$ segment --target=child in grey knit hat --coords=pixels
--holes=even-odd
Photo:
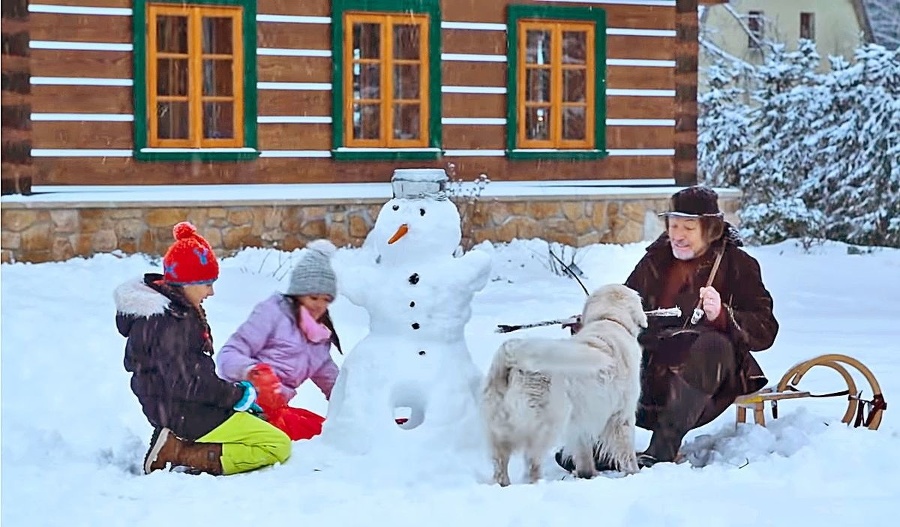
[[[340,344],[328,311],[337,294],[336,277],[331,264],[331,257],[337,250],[329,240],[316,240],[308,244],[293,268],[288,286],[284,294],[277,293],[258,304],[248,318],[235,332],[217,355],[220,375],[227,379],[248,380],[277,384],[283,400],[260,402],[271,423],[285,431],[293,440],[308,439],[320,433],[324,418],[304,409],[287,406],[299,386],[307,380],[312,380],[329,399],[339,371],[330,354],[332,344],[341,352]]]
[[[328,240],[316,240],[306,245],[307,252],[293,268],[286,294],[292,296],[301,296],[313,294],[326,294],[331,296],[333,300],[336,295],[336,277],[331,265],[331,258],[336,250],[335,246]]]

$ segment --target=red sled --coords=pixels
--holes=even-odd
[[[268,413],[269,423],[286,433],[292,441],[310,439],[321,433],[324,421],[324,417],[305,409],[292,407],[285,405]]]

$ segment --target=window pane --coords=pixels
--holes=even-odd
[[[419,139],[420,135],[419,118],[420,120],[420,109],[418,104],[394,104],[394,124],[393,137],[396,139],[410,140]]]
[[[157,48],[158,52],[183,53],[188,53],[188,21],[187,17],[179,16],[158,16],[156,28]]]
[[[232,60],[203,60],[203,95],[218,96],[229,96],[233,94]]]
[[[157,104],[157,117],[158,135],[159,139],[189,139],[189,108],[187,102],[161,102]]]
[[[353,26],[353,56],[355,59],[366,58],[372,58],[376,59],[380,57],[380,25],[369,23],[355,23]]]
[[[364,99],[373,100],[377,100],[381,98],[380,85],[380,65],[376,64],[355,64],[353,68],[353,97],[357,100]]]
[[[563,31],[563,63],[570,64],[587,64],[587,32],[581,31]]]
[[[800,15],[800,38],[814,40],[815,38],[815,14],[810,12],[802,12]]]
[[[569,69],[563,70],[563,102],[586,102],[586,82],[587,70],[578,68],[580,69]]]
[[[417,25],[398,24],[393,26],[393,54],[394,58],[401,59],[418,60],[420,53],[420,27]]]
[[[763,17],[764,15],[763,11],[749,11],[747,21],[747,25],[749,30],[748,41],[748,47],[753,48],[759,48],[760,43],[759,42],[763,37]]]
[[[234,134],[233,121],[234,123],[233,104],[229,102],[208,102],[203,104],[203,138],[222,139],[233,138]]]
[[[550,140],[550,107],[532,107],[526,109],[525,115],[526,139],[533,140]]]
[[[394,99],[400,99],[415,100],[419,99],[420,87],[420,69],[418,65],[400,65],[393,68],[394,72],[393,79],[394,86],[393,95]]]
[[[529,68],[526,72],[526,89],[525,100],[531,102],[549,102],[551,93],[551,71],[548,69]]]
[[[551,58],[551,32],[548,30],[528,30],[526,33],[526,64],[538,64],[543,65],[550,64]]]
[[[202,20],[202,41],[203,53],[208,54],[225,54],[230,55],[233,53],[232,40],[232,19],[220,17],[204,17]]]
[[[562,136],[564,140],[582,140],[586,139],[586,107],[568,107],[563,110]]]
[[[380,139],[380,126],[381,122],[380,115],[381,104],[361,104],[355,103],[353,106],[353,122],[354,126],[353,135],[353,139]]]
[[[157,59],[157,94],[165,96],[186,96],[188,93],[188,59]]]

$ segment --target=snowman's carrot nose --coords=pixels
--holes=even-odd
[[[397,241],[405,235],[407,234],[409,229],[407,224],[403,224],[399,226],[399,227],[392,237],[388,240],[387,244],[392,244]]]

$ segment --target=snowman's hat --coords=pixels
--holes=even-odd
[[[446,189],[449,179],[445,170],[440,168],[434,169],[395,169],[391,181],[392,189],[394,198],[406,198],[410,199],[427,198],[443,200],[448,198]]]

